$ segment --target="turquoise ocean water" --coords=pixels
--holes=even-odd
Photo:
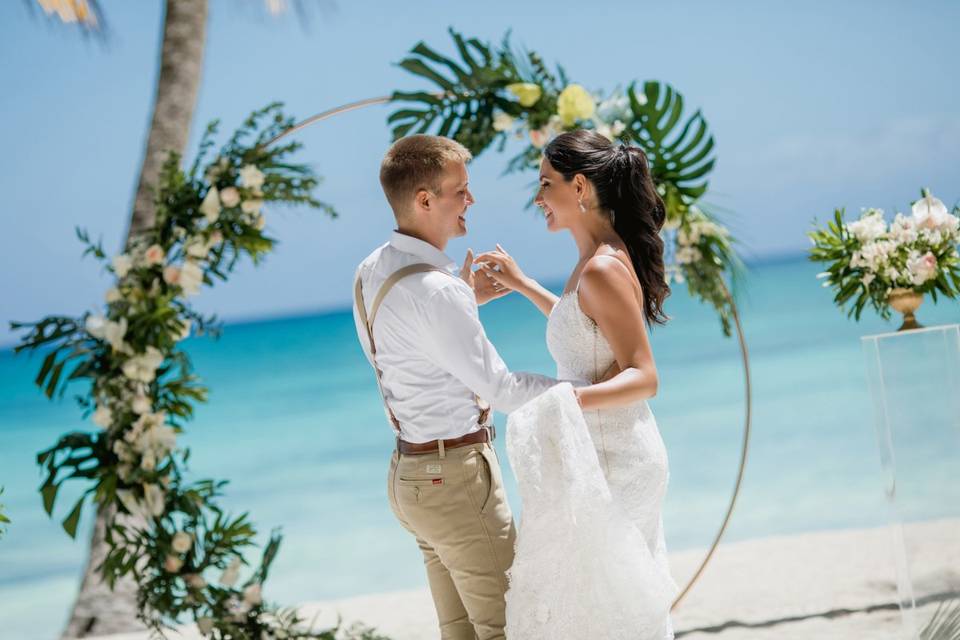
[[[371,371],[361,355],[349,310],[340,312],[228,325],[221,340],[189,339],[186,344],[198,375],[211,387],[210,402],[200,408],[179,443],[192,448],[191,469],[196,478],[230,479],[225,504],[236,512],[249,510],[264,539],[272,527],[282,527],[285,540],[264,594],[285,604],[425,586],[422,564],[413,541],[394,520],[386,503],[385,480],[392,442]],[[879,459],[859,335],[895,329],[868,311],[859,324],[847,320],[815,278],[819,265],[796,259],[751,266],[741,298],[741,312],[750,351],[754,385],[754,432],[741,496],[726,541],[819,529],[872,526],[886,522]],[[674,320],[651,335],[662,386],[651,404],[670,455],[671,477],[664,518],[670,550],[708,546],[724,513],[734,483],[744,417],[744,390],[737,342],[723,337],[712,310],[693,301],[680,284],[665,307]],[[58,525],[76,492],[62,491],[56,521],[45,516],[37,489],[42,479],[34,455],[67,430],[88,429],[70,393],[60,402],[49,402],[32,383],[41,360],[7,350],[0,352],[0,485],[7,487],[0,499],[13,522],[0,544],[0,634],[4,638],[52,639],[58,636],[75,593],[85,558],[92,510],[85,514],[77,541],[70,540]],[[480,309],[489,336],[512,369],[554,373],[544,340],[545,319],[530,304],[515,294]],[[956,485],[956,473],[943,449],[918,437],[910,453],[926,461],[924,484],[933,488],[907,507],[910,520],[957,515],[945,492]],[[949,300],[933,307],[928,298],[918,315],[928,325],[960,322],[960,305]],[[505,471],[514,511],[521,511],[510,470]],[[507,465],[502,438],[498,440],[502,461]]]

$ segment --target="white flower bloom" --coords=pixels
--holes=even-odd
[[[263,199],[250,199],[242,202],[241,209],[244,213],[249,214],[254,214],[259,213],[263,203]]]
[[[869,286],[871,282],[873,282],[876,277],[877,276],[873,273],[868,272],[863,275],[861,279],[862,282],[865,287]]]
[[[193,537],[189,533],[182,531],[178,531],[172,538],[171,546],[173,550],[179,553],[185,553],[191,549],[193,542]]]
[[[187,255],[193,258],[201,259],[206,257],[209,250],[206,242],[201,236],[196,236],[186,243],[185,250]]]
[[[113,414],[109,407],[100,404],[92,416],[92,421],[100,427],[107,429],[113,424]]]
[[[916,250],[910,252],[907,262],[907,270],[912,284],[918,286],[928,281],[937,277],[938,269],[937,260],[933,253],[929,251],[922,255]]]
[[[108,304],[116,302],[122,300],[122,295],[119,289],[115,287],[111,287],[106,291],[105,295],[105,299]]]
[[[701,259],[702,257],[700,250],[695,247],[682,247],[676,251],[675,256],[676,262],[679,264],[687,264],[695,262]]]
[[[241,559],[235,555],[229,566],[224,570],[220,580],[220,583],[224,586],[228,587],[233,587],[236,583],[239,577],[239,573],[241,566]]]
[[[122,370],[125,376],[131,380],[148,383],[154,379],[156,371],[162,363],[164,358],[162,353],[154,347],[149,346],[146,353],[134,356],[122,364]]]
[[[241,200],[240,194],[237,188],[231,186],[224,189],[220,192],[220,199],[224,207],[231,208],[238,206]]]
[[[132,490],[126,489],[118,489],[116,492],[117,497],[121,503],[131,514],[138,515],[144,514],[145,512],[140,502],[136,498]]]
[[[879,209],[869,209],[861,216],[860,220],[850,223],[847,227],[850,233],[863,243],[870,242],[877,239],[882,236],[887,232],[886,224],[883,218],[883,211]]]
[[[123,317],[118,322],[107,321],[104,328],[104,334],[103,339],[107,341],[115,351],[123,351],[124,344],[123,339],[126,334],[128,326],[127,318]]]
[[[168,265],[163,271],[163,278],[166,283],[170,285],[175,285],[179,284],[180,278],[180,268],[172,265]]]
[[[611,126],[611,131],[614,137],[620,136],[626,128],[626,124],[619,119],[615,120]]]
[[[600,119],[608,123],[620,120],[628,120],[632,118],[632,113],[628,96],[622,93],[613,95],[600,103],[597,108],[597,114]],[[637,98],[641,98],[645,101],[645,96],[642,94],[638,94]]]
[[[596,126],[596,132],[612,142],[614,138],[610,125],[602,123]]]
[[[144,471],[149,473],[155,470],[156,466],[156,454],[151,450],[147,450],[142,455],[140,463],[140,468]]]
[[[86,319],[85,326],[86,331],[93,337],[99,339],[103,339],[105,336],[105,332],[107,320],[103,315],[91,315]]]
[[[917,226],[932,229],[947,227],[950,222],[949,218],[953,217],[948,211],[942,201],[928,194],[924,197],[912,205],[912,214]]]
[[[165,256],[165,252],[162,246],[158,244],[153,244],[145,251],[144,256],[145,260],[148,265],[157,265],[163,263]]]
[[[259,605],[262,601],[261,586],[258,582],[245,587],[243,594],[243,602],[251,606]]]
[[[221,204],[219,192],[216,186],[211,186],[206,195],[199,209],[204,215],[207,221],[212,224],[218,219],[221,211]]]
[[[497,112],[493,119],[493,129],[499,132],[511,130],[515,122],[515,118],[504,112]]]
[[[674,230],[680,227],[680,222],[679,218],[672,218],[668,216],[665,220],[662,228],[667,231]]]
[[[265,176],[254,164],[249,164],[240,169],[239,174],[242,187],[258,190],[264,185]]]
[[[128,254],[121,254],[114,257],[112,261],[113,269],[118,278],[122,278],[126,276],[133,265],[133,260]]]
[[[151,483],[144,485],[144,501],[148,512],[154,516],[158,517],[163,514],[165,507],[165,492],[159,485]]]
[[[131,404],[131,407],[135,414],[142,415],[148,413],[152,410],[152,403],[150,397],[142,394],[138,394],[134,398]]]
[[[263,214],[259,214],[255,220],[253,225],[255,229],[259,230],[263,230],[265,226],[266,222],[265,218]]]
[[[180,269],[179,278],[179,285],[184,289],[184,294],[188,296],[197,294],[203,282],[203,270],[194,260],[187,260]]]
[[[548,140],[549,135],[545,128],[530,131],[530,142],[534,147],[539,149],[544,147]]]

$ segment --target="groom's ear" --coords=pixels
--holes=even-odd
[[[415,208],[420,209],[429,210],[431,205],[429,192],[425,189],[421,189],[416,192],[415,197]]]

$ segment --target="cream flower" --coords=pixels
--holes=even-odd
[[[154,516],[158,517],[163,514],[165,507],[165,501],[166,495],[162,488],[156,484],[150,483],[144,485],[144,502],[148,512]]]
[[[193,542],[193,537],[189,533],[182,531],[178,531],[172,538],[171,546],[173,550],[179,553],[185,553],[191,549]]]
[[[515,121],[514,117],[504,112],[497,112],[493,119],[493,130],[500,132],[510,130],[513,126]]]
[[[929,194],[912,205],[912,214],[917,226],[930,229],[934,229],[944,227],[948,225],[952,216],[948,211],[943,202]]]
[[[124,299],[119,289],[115,287],[111,287],[106,291],[105,295],[105,299],[108,304],[113,303]]]
[[[259,214],[254,221],[253,225],[255,229],[260,230],[264,230],[266,222],[265,218],[263,214]]]
[[[92,421],[99,426],[106,429],[112,425],[113,421],[113,414],[109,407],[101,405],[97,407],[96,411],[92,414]]]
[[[263,199],[252,199],[244,200],[241,205],[241,210],[245,213],[250,214],[254,214],[259,213],[261,208],[263,204]]]
[[[209,223],[214,223],[219,217],[221,210],[221,205],[219,192],[216,186],[211,186],[203,200],[200,209]]]
[[[203,270],[194,260],[186,260],[180,270],[178,284],[183,288],[185,295],[190,296],[198,293],[203,282]]]
[[[238,206],[241,200],[240,194],[237,188],[231,186],[224,189],[220,192],[220,199],[224,207],[231,208]]]
[[[177,285],[180,281],[180,268],[169,264],[163,271],[163,278],[166,283],[170,285]]]
[[[859,220],[846,226],[850,233],[863,243],[871,242],[882,236],[888,231],[883,216],[883,211],[879,209],[867,209]]]
[[[148,265],[157,265],[163,263],[165,256],[165,252],[162,246],[158,244],[153,244],[145,251],[144,256],[145,260]]]
[[[187,585],[195,589],[202,589],[206,587],[207,583],[205,579],[200,574],[193,573],[189,574],[185,574],[183,578]]]
[[[565,127],[573,126],[578,119],[588,119],[594,115],[596,107],[594,99],[580,84],[570,84],[559,94],[557,105],[558,114]]]
[[[545,146],[549,138],[549,134],[545,127],[540,129],[530,131],[530,141],[533,146],[539,149]]]
[[[234,557],[230,564],[223,572],[220,581],[223,586],[229,587],[233,587],[236,583],[239,577],[239,571],[241,567],[241,559],[237,556]]]
[[[540,86],[534,83],[513,83],[506,86],[506,89],[515,95],[518,99],[521,105],[525,107],[530,107],[538,102],[542,94],[542,90]]]
[[[265,177],[263,173],[254,164],[249,164],[241,168],[239,172],[240,180],[243,187],[255,190],[259,190],[264,183]]]
[[[124,362],[122,366],[122,371],[127,378],[137,381],[147,383],[151,382],[154,378],[157,370],[164,360],[163,354],[156,348],[152,346],[148,346],[144,354],[137,355]]]
[[[152,403],[149,396],[142,394],[137,394],[131,403],[131,408],[136,414],[141,415],[148,413],[152,410]]]
[[[128,274],[133,265],[133,260],[128,254],[121,254],[114,257],[112,261],[113,269],[118,278],[123,278]]]
[[[176,340],[179,341],[186,339],[190,334],[192,326],[192,322],[189,318],[181,320],[182,327],[179,333],[175,337]]]

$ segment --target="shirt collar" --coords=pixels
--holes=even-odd
[[[457,267],[456,263],[443,252],[427,242],[409,235],[404,234],[398,231],[394,231],[391,236],[389,244],[397,250],[415,255],[431,265],[443,268],[451,272]]]

